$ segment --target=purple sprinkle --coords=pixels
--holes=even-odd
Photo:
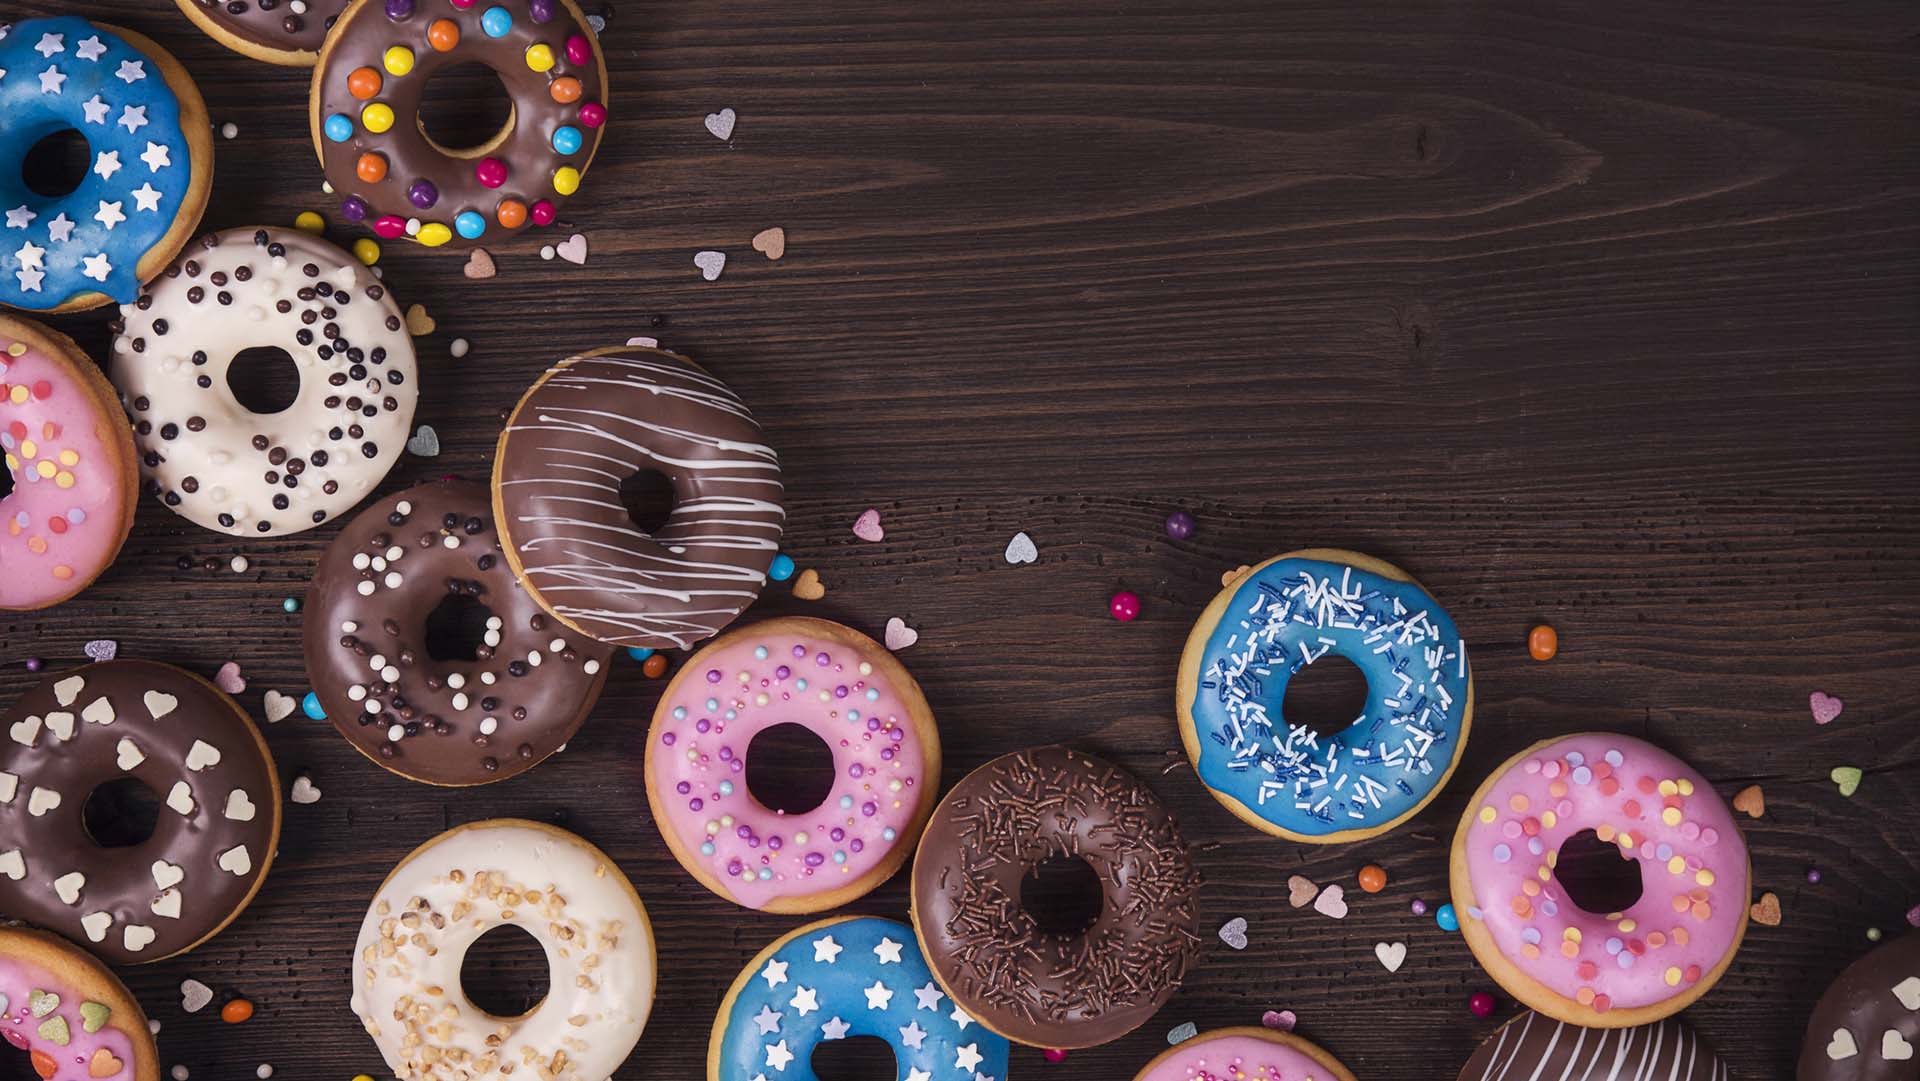
[[[824,855],[816,851],[806,853],[804,861],[808,867],[819,867],[824,861]]]
[[[97,662],[107,662],[116,659],[118,649],[117,642],[110,640],[93,640],[85,644],[84,651],[87,657]]]
[[[413,205],[420,209],[429,209],[436,204],[439,196],[438,189],[431,181],[421,179],[414,182],[408,190],[408,196]]]
[[[691,811],[696,812],[703,810],[704,806],[704,800],[697,797],[690,800],[689,807]]]
[[[846,835],[845,830],[839,827],[836,827],[831,830],[829,835],[832,842],[838,843],[844,840]]]
[[[676,737],[675,733],[669,731],[662,734],[662,741],[664,745],[671,746],[676,742]]]
[[[707,681],[711,684],[716,684],[720,682],[722,678],[722,673],[717,669],[710,669],[706,674]]]
[[[385,0],[384,10],[389,18],[396,21],[407,19],[414,13],[415,7],[413,0]]]
[[[822,667],[826,667],[832,662],[829,654],[823,651],[816,655],[815,661],[817,666]]]
[[[880,756],[883,761],[892,761],[896,753],[894,747],[887,747],[882,749]]]
[[[1916,905],[1907,911],[1906,916],[1907,922],[1912,926],[1916,928],[1920,928],[1920,905]]]
[[[850,776],[856,778],[862,777],[866,771],[862,763],[856,761],[850,765],[848,772]]]
[[[554,8],[552,0],[531,0],[529,7],[529,13],[532,20],[536,23],[544,24],[552,20],[554,16]]]
[[[341,202],[341,213],[348,221],[359,222],[365,219],[369,211],[368,204],[362,199],[356,196],[350,196]]]
[[[1195,527],[1195,521],[1189,514],[1183,511],[1175,511],[1168,515],[1164,522],[1166,533],[1175,540],[1183,540],[1191,536]]]
[[[749,847],[756,849],[761,847],[761,839],[756,836],[748,836],[746,839]]]
[[[42,660],[37,657],[30,657],[25,662],[26,669],[30,672],[39,672],[42,667]]]
[[[696,723],[696,730],[700,733],[707,733],[711,728],[711,721],[707,718],[701,718]]]
[[[1809,868],[1806,873],[1806,880],[1812,884],[1818,884],[1822,878],[1821,872],[1816,868]]]
[[[780,835],[775,835],[767,838],[767,844],[770,849],[777,851],[781,849],[784,845],[784,840]]]
[[[775,670],[774,674],[776,679],[783,680],[787,679],[791,674],[791,669],[785,665],[780,665]]]
[[[858,853],[862,851],[864,847],[863,840],[856,838],[850,842],[849,847],[853,852]]]
[[[682,780],[676,786],[676,790],[679,794],[686,795],[691,791],[691,786],[689,782]]]
[[[869,716],[866,721],[866,727],[868,731],[878,731],[880,727],[881,723],[877,717]]]
[[[736,836],[743,840],[749,838],[752,834],[750,827],[745,824],[741,824],[736,827]]]
[[[878,809],[876,803],[869,801],[862,804],[862,812],[864,816],[871,817],[876,814]]]
[[[889,730],[889,737],[892,741],[897,742],[901,741],[904,737],[904,729],[897,727]]]
[[[728,761],[729,770],[735,774],[742,772],[743,766],[743,760],[737,757]]]
[[[723,745],[719,752],[719,758],[723,761],[730,761],[733,756],[730,745]]]
[[[1423,916],[1427,914],[1428,910],[1428,904],[1422,899],[1416,898],[1411,901],[1410,908],[1413,915],[1418,916]]]
[[[849,690],[844,684],[836,687],[834,691],[834,697],[837,699],[843,699],[847,697]]]
[[[741,861],[736,858],[730,861],[727,866],[727,870],[730,876],[739,876],[744,868]]]
[[[795,645],[791,651],[793,657],[798,658],[802,658],[807,654],[804,645]]]

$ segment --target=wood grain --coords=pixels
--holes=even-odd
[[[1280,1007],[1364,1079],[1447,1079],[1498,1021],[1471,1018],[1465,998],[1487,984],[1462,943],[1407,907],[1443,897],[1444,842],[1475,783],[1503,757],[1547,733],[1609,728],[1654,738],[1696,764],[1724,794],[1763,784],[1769,812],[1747,826],[1758,886],[1780,893],[1784,923],[1754,931],[1725,981],[1687,1014],[1745,1079],[1786,1077],[1819,989],[1920,897],[1920,549],[1920,142],[1920,30],[1910,4],[1496,2],[1189,0],[785,4],[767,0],[622,0],[604,36],[614,88],[610,136],[570,215],[592,245],[585,267],[539,260],[537,237],[494,247],[499,277],[465,280],[457,257],[386,245],[387,282],[439,319],[423,346],[422,418],[441,434],[438,460],[406,459],[383,491],[450,471],[483,477],[504,408],[558,355],[652,333],[710,366],[752,402],[784,460],[793,498],[788,550],[829,589],[814,605],[776,591],[752,615],[827,614],[873,633],[898,614],[923,634],[905,657],[944,723],[948,781],[1005,750],[1056,739],[1119,758],[1170,801],[1203,851],[1207,929],[1245,915],[1250,948],[1211,947],[1187,988],[1140,1033],[1067,1060],[1071,1077],[1125,1078],[1162,1048],[1167,1028],[1251,1023]],[[695,1077],[715,1004],[742,962],[795,922],[728,908],[676,867],[644,810],[639,742],[660,687],[623,662],[580,739],[531,775],[469,793],[434,790],[384,774],[299,714],[267,730],[286,777],[309,770],[324,799],[290,809],[280,860],[254,908],[199,952],[127,976],[158,1020],[164,1057],[202,1077],[346,1078],[380,1063],[346,1007],[348,953],[366,902],[395,859],[444,826],[502,814],[558,821],[612,852],[647,898],[661,942],[661,1001],[622,1079]],[[1306,544],[1354,547],[1409,568],[1451,608],[1469,641],[1481,704],[1459,780],[1408,827],[1351,849],[1285,846],[1236,822],[1172,758],[1172,668],[1188,626],[1228,568]],[[94,637],[207,674],[235,659],[259,691],[303,692],[295,596],[333,530],[236,546],[146,503],[122,560],[82,598],[50,612],[0,619],[0,697],[26,688],[25,656],[69,664]],[[180,55],[235,138],[221,141],[209,227],[288,222],[300,209],[329,209],[303,120],[305,81],[222,51],[165,4],[99,0],[87,13],[149,33]],[[245,1026],[179,1011],[177,985],[189,975],[259,1004]],[[1348,883],[1353,912],[1342,924],[1286,906],[1289,874]],[[1544,619],[1561,633],[1557,660],[1528,660],[1525,631]],[[1140,621],[1114,624],[1105,597],[1122,586],[1145,598]],[[903,918],[904,878],[851,908]],[[1817,729],[1806,706],[1816,688],[1846,699],[1841,719]],[[865,506],[881,510],[888,537],[865,545],[847,527]],[[1034,536],[1039,562],[1010,568],[1000,552],[1018,529]],[[786,258],[768,262],[748,242],[771,224],[788,230]],[[740,112],[730,145],[707,135],[700,117],[725,105]],[[705,247],[731,255],[720,281],[702,282],[690,259]],[[1191,541],[1168,541],[1160,519],[1181,507],[1200,521]],[[103,314],[57,321],[101,354]],[[244,575],[175,565],[238,552],[253,562]],[[1840,763],[1867,770],[1850,801],[1824,778]],[[1392,873],[1380,896],[1350,888],[1367,861]],[[497,963],[490,984],[533,979],[524,953]],[[1375,941],[1409,945],[1397,976],[1373,961]],[[1015,1076],[1070,1075],[1019,1050]],[[13,3],[14,20],[57,9]]]

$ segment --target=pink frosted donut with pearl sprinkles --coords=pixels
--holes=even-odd
[[[1703,996],[1729,966],[1747,930],[1750,869],[1748,850],[1725,802],[1698,772],[1668,752],[1631,736],[1587,733],[1544,740],[1506,761],[1475,793],[1456,833],[1451,852],[1451,894],[1462,932],[1478,961],[1516,1000],[1554,1019],[1591,1028],[1622,1028],[1658,1022]],[[1605,871],[1606,886],[1597,893],[1582,876]],[[1612,864],[1609,848],[1629,864],[1626,870]]]
[[[655,712],[645,754],[646,790],[652,813],[674,855],[691,874],[716,894],[745,907],[776,913],[812,913],[837,907],[864,895],[893,875],[910,856],[936,802],[942,755],[935,720],[916,681],[882,645],[850,628],[825,620],[793,616],[764,622],[723,634],[690,658],[671,681]],[[824,743],[831,756],[831,781],[806,787],[805,803],[827,790],[814,807],[770,808],[749,787],[748,776],[757,755],[778,755],[755,737],[797,724]],[[801,776],[795,781],[826,782],[826,777]]]
[[[133,440],[110,382],[70,338],[29,321],[0,316],[0,452],[4,453],[5,474],[0,474],[0,610],[31,610],[55,605],[79,593],[114,561],[132,525],[139,484]]]
[[[1303,1039],[1284,1032],[1257,1027],[1243,1026],[1208,1031],[1183,1041],[1156,1057],[1134,1077],[1134,1081],[1355,1081],[1354,1076],[1326,1051]]]

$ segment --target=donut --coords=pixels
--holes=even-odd
[[[1481,1044],[1459,1075],[1458,1081],[1519,1081],[1530,1078],[1542,1081],[1728,1081],[1731,1073],[1714,1051],[1680,1020],[1671,1018],[1649,1025],[1627,1028],[1601,1029],[1582,1028],[1528,1011],[1504,1024]]]
[[[366,223],[382,238],[410,237],[428,247],[502,240],[531,225],[549,226],[579,184],[599,145],[607,118],[607,74],[598,38],[573,0],[458,0],[450,4],[403,0],[353,0],[339,17],[314,70],[310,96],[311,138],[346,220]],[[484,65],[497,75],[513,105],[505,125],[481,146],[459,149],[443,147],[428,136],[417,115],[425,91],[435,72],[469,63]]]
[[[1176,823],[1154,793],[1129,773],[1101,759],[1059,746],[1047,746],[997,757],[962,779],[937,806],[918,847],[910,879],[913,925],[940,986],[984,1026],[1020,1043],[1049,1048],[1082,1048],[1114,1040],[1148,1020],[1172,995],[1201,951],[1196,902],[1201,878]],[[1104,890],[1098,914],[1083,932],[1070,936],[1045,931],[1021,903],[1022,882],[1044,861],[1079,858],[1091,867]]]
[[[600,694],[609,666],[611,649],[556,625],[518,586],[499,550],[486,485],[450,478],[417,486],[373,504],[347,524],[322,557],[305,605],[304,644],[306,666],[314,692],[337,730],[361,753],[396,774],[438,785],[476,785],[515,776],[559,750],[579,728]],[[482,641],[465,657],[434,657],[427,630],[430,617],[448,597],[468,599],[489,609]]]
[[[656,349],[614,347],[569,357],[544,374],[518,403],[498,443],[493,476],[495,514],[515,573],[541,604],[567,625],[602,641],[631,648],[684,649],[719,632],[757,598],[777,549],[785,518],[779,463],[750,412],[730,388],[684,357]],[[622,481],[650,470],[666,476],[677,501],[665,524],[650,535],[638,530],[619,498]]]
[[[212,132],[202,97],[183,68],[152,40],[129,30],[70,16],[32,19],[0,28],[0,114],[6,117],[0,148],[0,304],[38,312],[67,312],[132,301],[140,285],[172,260],[196,227],[207,202],[212,172]],[[87,141],[91,165],[76,189],[59,197],[44,196],[27,187],[21,165],[40,140],[63,131],[78,131]]]
[[[788,933],[763,950],[742,970],[718,1008],[709,1045],[706,1081],[816,1081],[810,1058],[821,1043],[851,1037],[876,1037],[892,1047],[901,1078],[910,1081],[1005,1079],[1011,1052],[1007,1040],[979,1026],[947,997],[934,980],[910,926],[871,916],[845,916],[818,921]]]
[[[158,1052],[143,1011],[119,979],[99,961],[51,934],[18,927],[0,926],[0,1038],[27,1054],[36,1076],[61,1081],[159,1081]]]
[[[1338,1060],[1312,1043],[1291,1034],[1259,1027],[1240,1026],[1209,1031],[1183,1041],[1157,1056],[1135,1076],[1134,1081],[1355,1081],[1354,1077]]]
[[[1178,668],[1176,699],[1181,738],[1200,780],[1221,804],[1257,829],[1301,843],[1332,844],[1361,840],[1392,829],[1416,814],[1440,792],[1457,766],[1472,722],[1473,684],[1464,642],[1447,612],[1404,571],[1380,560],[1342,549],[1311,549],[1270,558],[1232,581],[1205,609],[1191,631]],[[1348,727],[1329,737],[1287,721],[1281,710],[1287,683],[1300,670],[1331,653],[1351,661],[1367,679],[1365,709]]]
[[[1515,999],[1548,1017],[1583,1027],[1620,1028],[1649,1024],[1678,1012],[1710,989],[1730,964],[1747,928],[1750,867],[1747,848],[1729,810],[1708,781],[1680,759],[1640,739],[1612,733],[1587,733],[1542,740],[1504,762],[1468,802],[1451,847],[1450,888],[1461,931],[1478,962]],[[1591,912],[1577,905],[1563,878],[1563,844],[1590,833],[1600,845],[1612,846],[1637,869],[1642,895],[1623,911]]]
[[[917,682],[884,646],[850,628],[821,619],[790,617],[741,627],[709,643],[682,666],[659,700],[645,748],[646,793],[653,818],[682,866],[716,895],[746,907],[777,913],[812,913],[844,905],[888,880],[907,859],[935,804],[941,767],[941,744],[933,716]],[[765,806],[747,789],[746,768],[756,736],[771,727],[799,723],[819,737],[832,753],[833,785],[817,808],[791,815]]]
[[[166,664],[116,659],[43,679],[0,717],[8,738],[0,742],[0,912],[61,933],[114,965],[153,962],[190,950],[222,929],[247,906],[265,879],[277,846],[281,820],[280,789],[274,762],[263,739],[238,704],[204,679]],[[96,788],[131,778],[161,802],[153,834],[135,845],[105,847],[90,834],[83,810]]]
[[[287,535],[342,515],[369,493],[391,469],[408,439],[418,392],[414,350],[397,306],[385,286],[354,258],[318,238],[293,230],[244,228],[203,235],[131,305],[123,306],[114,341],[111,375],[134,426],[144,477],[165,506],[207,528],[238,536]],[[254,347],[277,347],[291,356],[299,375],[298,395],[285,409],[269,414],[252,412],[237,399],[227,381],[241,353]]]
[[[1889,941],[1848,966],[1821,997],[1811,1015],[1796,1074],[1797,1081],[1910,1081],[1920,1074],[1920,931]]]
[[[318,60],[322,45],[346,4],[346,0],[174,0],[183,13],[206,34],[233,51],[275,65],[291,67],[312,67]]]
[[[0,445],[6,468],[0,483],[0,610],[31,610],[55,605],[80,593],[114,561],[133,523],[139,479],[132,439],[111,387],[99,369],[69,337],[32,322],[0,316]]]
[[[422,844],[400,862],[377,891],[358,935],[352,968],[351,1006],[396,1076],[414,1081],[464,1081],[468,1078],[526,1076],[565,1081],[590,1081],[610,1077],[633,1050],[647,1021],[656,987],[656,950],[646,910],[629,880],[605,853],[569,832],[537,822],[499,818],[454,828]],[[468,950],[484,933],[504,925],[516,925],[541,943],[549,964],[549,994],[517,1018],[492,1016],[471,1003],[461,989],[461,969]]]

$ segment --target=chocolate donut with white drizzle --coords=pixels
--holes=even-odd
[[[1536,1078],[1547,1081],[1729,1081],[1728,1067],[1690,1027],[1673,1017],[1649,1025],[1615,1029],[1592,1029],[1571,1025],[1528,1010],[1509,1021],[1481,1044],[1459,1075],[1458,1081],[1500,1081],[1504,1078]]]
[[[499,441],[493,476],[493,504],[506,555],[525,589],[563,624],[600,641],[629,647],[685,649],[723,629],[760,595],[786,519],[779,462],[747,407],[729,387],[686,358],[656,348],[612,347],[568,357],[542,376],[516,406]],[[663,526],[649,535],[637,527],[621,500],[621,483],[647,470],[666,476],[676,502]]]

